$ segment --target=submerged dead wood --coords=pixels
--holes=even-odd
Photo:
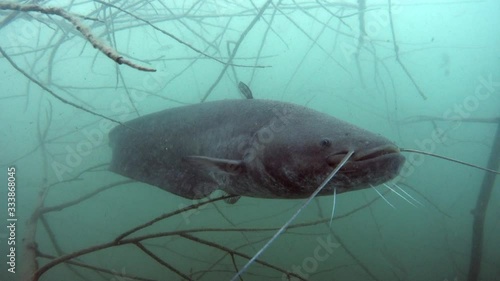
[[[232,249],[221,244],[200,238],[194,235],[205,233],[222,233],[226,232],[243,233],[251,233],[264,232],[270,235],[278,229],[277,227],[261,228],[194,228],[141,235],[130,237],[135,233],[174,216],[181,216],[188,211],[195,210],[214,203],[233,197],[226,195],[191,204],[183,208],[166,213],[159,216],[120,234],[110,241],[79,250],[68,254],[57,256],[41,252],[35,247],[29,247],[32,260],[36,261],[41,258],[49,259],[49,262],[39,268],[35,266],[31,266],[32,274],[27,270],[22,280],[39,280],[43,275],[56,266],[67,264],[93,271],[111,273],[107,269],[94,265],[76,261],[78,257],[102,251],[107,249],[129,245],[135,245],[147,255],[161,264],[168,270],[187,280],[196,280],[153,253],[144,242],[151,239],[164,238],[175,236],[182,237],[190,241],[213,248],[231,257],[236,256],[250,261],[251,256],[240,251]],[[118,188],[134,181],[126,180],[101,187],[90,193],[72,201],[49,207],[43,207],[43,203],[37,207],[36,217],[30,220],[30,225],[36,225],[36,220],[50,212],[60,212],[67,208],[76,206],[81,203],[92,198],[100,193],[113,188]],[[306,280],[301,276],[268,262],[257,259],[256,263],[262,266],[300,280]],[[346,213],[336,216],[333,220],[341,220],[369,207],[381,198],[376,197],[366,203]],[[293,224],[288,227],[289,230],[299,229],[315,225],[326,224],[330,221],[330,217],[310,222]],[[349,252],[350,256],[368,273],[373,276],[369,269],[353,253]],[[134,280],[151,280],[138,276],[133,276]],[[56,237],[51,234],[51,241],[57,241]],[[44,202],[41,198],[38,202]],[[340,244],[344,243],[339,239]],[[336,239],[339,236],[335,234]]]
[[[473,216],[472,235],[470,260],[469,264],[468,281],[472,281],[479,280],[480,269],[483,262],[484,232],[486,216],[491,195],[497,176],[492,173],[485,173],[479,194],[477,199],[475,208],[471,212]],[[493,145],[487,167],[498,171],[500,168],[500,121],[497,127]]]
[[[100,40],[93,34],[89,28],[82,24],[77,16],[72,14],[61,8],[55,7],[44,7],[34,4],[23,4],[8,2],[0,2],[0,10],[7,10],[25,12],[36,12],[48,15],[55,15],[64,18],[69,22],[91,43],[93,47],[97,49],[114,61],[119,64],[124,64],[141,71],[154,72],[157,70],[136,64],[124,58],[120,55],[112,48]]]

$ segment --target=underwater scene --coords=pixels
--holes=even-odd
[[[119,0],[42,0],[38,1],[0,1],[0,225],[0,281],[103,281],[212,280],[447,281],[500,281],[500,0],[336,0]]]

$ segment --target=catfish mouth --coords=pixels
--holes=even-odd
[[[368,150],[357,152],[354,153],[352,160],[353,161],[361,162],[362,161],[374,160],[387,156],[395,156],[390,154],[399,154],[400,152],[399,148],[394,145],[390,144],[387,145],[385,145],[373,148]]]
[[[404,157],[400,152],[399,148],[392,144],[387,144],[359,151],[356,151],[341,169],[333,180],[336,186],[347,188],[352,190],[365,188],[371,185],[378,185],[388,181],[396,177],[401,169],[405,161]],[[336,167],[348,153],[346,152],[341,152],[327,156],[327,162],[330,167]]]
[[[347,162],[346,167],[350,164],[358,163],[358,164],[371,162],[391,158],[397,158],[402,157],[399,149],[396,145],[388,144],[368,149],[369,150],[356,151]],[[338,165],[347,154],[347,151],[338,153],[332,154],[327,157],[327,163],[333,167]]]

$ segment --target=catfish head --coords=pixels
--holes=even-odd
[[[247,155],[246,165],[247,171],[257,173],[263,178],[269,178],[267,184],[275,194],[280,194],[282,198],[301,198],[308,197],[332,171],[346,155],[350,151],[355,152],[337,174],[322,191],[319,195],[326,195],[333,194],[335,188],[337,193],[357,190],[381,184],[395,178],[404,164],[405,159],[400,153],[398,147],[385,138],[328,115],[304,108],[304,110],[292,111],[282,121],[282,126],[269,125],[259,130],[253,140],[253,146],[258,148],[253,156]]]

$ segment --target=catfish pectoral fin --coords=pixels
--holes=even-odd
[[[228,204],[235,204],[241,197],[242,196],[238,196],[234,195],[233,197],[227,198],[223,200]],[[233,195],[231,194],[226,194],[229,195]]]
[[[234,160],[217,158],[201,156],[187,156],[183,158],[185,160],[193,165],[199,166],[199,167],[208,171],[218,172],[223,173],[234,175],[239,174],[245,170],[245,165],[243,161],[239,160]]]

